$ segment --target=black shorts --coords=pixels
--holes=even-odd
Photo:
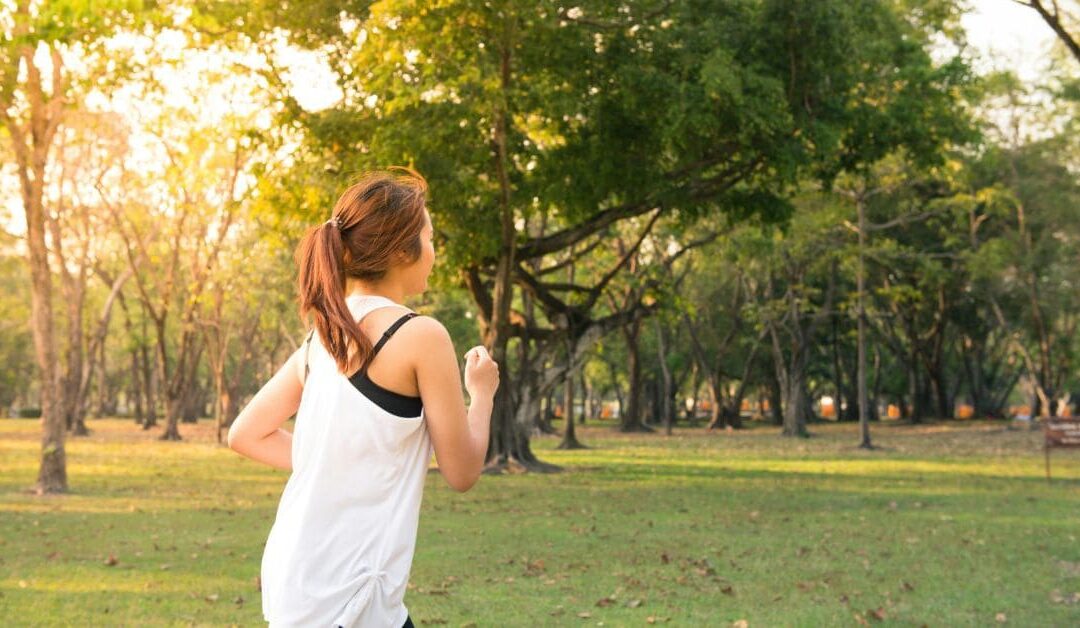
[[[411,620],[411,616],[407,616],[406,620],[402,627],[403,628],[416,628]],[[339,626],[335,628],[342,628]]]

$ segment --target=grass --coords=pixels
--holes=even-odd
[[[1080,620],[1080,451],[1054,451],[1054,482],[1045,482],[1040,432],[1006,430],[1001,423],[953,422],[923,426],[875,425],[876,452],[858,450],[854,425],[814,425],[815,438],[788,440],[766,425],[731,434],[679,429],[674,436],[613,434],[608,427],[586,426],[578,435],[592,450],[558,451],[551,436],[533,441],[540,458],[566,467],[564,474],[487,476],[468,494],[453,493],[436,473],[429,475],[407,604],[417,625],[600,626],[667,625],[722,626],[744,619],[750,626],[912,625],[949,626],[975,625],[1070,626]],[[0,621],[5,625],[261,625],[262,619],[256,579],[262,549],[286,475],[245,460],[213,442],[209,424],[183,425],[184,443],[161,442],[125,420],[91,420],[92,436],[68,440],[69,495],[38,497],[25,492],[37,476],[38,422],[0,419]]]

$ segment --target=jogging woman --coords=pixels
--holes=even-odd
[[[296,251],[301,318],[315,322],[304,343],[243,409],[229,430],[228,445],[240,454],[290,472],[265,548],[261,567],[262,609],[271,627],[384,627],[413,626],[403,602],[415,546],[420,503],[433,448],[441,475],[454,490],[466,491],[479,479],[487,447],[493,398],[499,379],[497,366],[481,345],[465,353],[464,382],[471,400],[467,409],[460,384],[456,353],[446,329],[434,318],[419,316],[401,304],[409,296],[424,292],[434,261],[431,221],[425,206],[427,183],[413,170],[371,173],[341,194],[328,221],[309,230]],[[297,416],[292,434],[280,427],[293,414]]]

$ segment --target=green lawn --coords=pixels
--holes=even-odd
[[[813,425],[814,439],[782,440],[770,426],[729,434],[680,429],[674,437],[613,434],[608,427],[588,427],[579,434],[593,450],[562,452],[548,436],[534,441],[542,459],[565,466],[563,474],[486,476],[469,494],[455,494],[434,474],[429,476],[407,606],[418,625],[613,626],[648,624],[723,626],[743,619],[751,626],[910,625],[951,626],[966,625],[1073,626],[1080,622],[1080,451],[1054,451],[1054,483],[1045,481],[1040,432],[1005,430],[1001,423],[953,422],[917,427],[888,424],[873,427],[882,451],[858,451],[853,426]],[[26,493],[37,475],[38,422],[0,419],[0,623],[67,625],[260,625],[261,611],[256,579],[261,551],[286,474],[258,466],[213,443],[209,425],[182,426],[186,441],[166,444],[123,420],[91,420],[92,436],[68,441],[69,495],[38,497]]]

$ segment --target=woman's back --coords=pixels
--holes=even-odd
[[[315,335],[307,352],[307,374],[293,434],[292,457],[293,471],[284,490],[262,561],[263,615],[274,626],[381,626],[402,626],[407,616],[403,601],[413,554],[422,492],[432,449],[419,397],[407,395],[408,379],[416,376],[394,367],[402,359],[392,355],[395,343],[387,342],[380,347],[378,369],[348,377],[340,372],[335,361]],[[404,310],[385,297],[353,295],[346,302],[358,321],[379,307],[378,322],[399,317]],[[383,331],[365,321],[360,326],[373,341]]]
[[[431,317],[417,317],[398,304],[425,291],[435,261],[434,228],[426,208],[426,181],[411,169],[404,176],[381,172],[367,174],[341,194],[329,220],[308,230],[295,251],[300,315],[317,330],[260,389],[231,424],[227,444],[241,455],[292,473],[283,492],[261,565],[264,615],[274,626],[411,626],[403,602],[414,549],[422,491],[433,451],[440,473],[452,489],[465,492],[479,479],[488,447],[491,415],[498,383],[498,367],[482,345],[465,352],[464,383],[471,400],[466,409],[456,352],[447,329]],[[285,421],[296,414],[294,433],[282,428]]]

